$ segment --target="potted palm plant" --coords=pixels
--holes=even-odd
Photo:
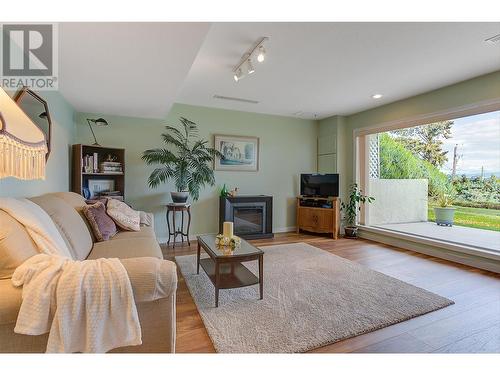
[[[341,210],[343,213],[343,220],[345,225],[344,229],[346,238],[357,238],[357,229],[356,222],[357,214],[361,209],[361,205],[367,203],[373,202],[375,198],[368,196],[364,195],[356,183],[351,185],[350,190],[349,198],[347,202],[341,202]]]
[[[434,210],[436,224],[440,226],[452,226],[454,222],[454,216],[455,208],[452,206],[454,198],[454,192],[450,189],[445,189],[438,193],[434,198],[436,206],[432,209]]]
[[[193,122],[181,116],[180,121],[182,125],[182,129],[180,130],[172,126],[166,126],[166,132],[162,134],[163,141],[168,148],[162,148],[150,149],[143,152],[142,159],[149,165],[154,165],[159,164],[160,166],[153,171],[148,179],[149,186],[153,188],[172,179],[176,190],[171,192],[172,201],[175,203],[185,203],[190,195],[194,201],[199,199],[200,189],[206,185],[214,186],[215,182],[214,172],[210,165],[213,161],[215,157],[224,157],[221,153],[213,148],[208,147],[208,140],[198,139],[198,132],[197,125]]]

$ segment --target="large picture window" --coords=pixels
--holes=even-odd
[[[362,156],[360,173],[362,185],[376,200],[364,213],[364,225],[445,241],[450,241],[473,247],[500,252],[499,238],[500,234],[500,110],[475,115],[365,135],[358,144],[365,151],[358,154]]]

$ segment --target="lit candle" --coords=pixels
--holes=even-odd
[[[223,225],[223,236],[228,238],[232,238],[233,236],[233,222],[224,222]]]

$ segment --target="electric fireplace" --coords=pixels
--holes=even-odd
[[[219,220],[219,232],[222,232],[222,226],[224,221],[230,221],[234,223],[234,234],[243,238],[248,239],[269,238],[273,237],[272,224],[272,196],[257,195],[259,196],[220,197]]]

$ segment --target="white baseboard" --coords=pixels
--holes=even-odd
[[[291,227],[286,227],[278,228],[274,229],[274,233],[279,233],[294,232],[296,230],[296,226],[289,226]]]

